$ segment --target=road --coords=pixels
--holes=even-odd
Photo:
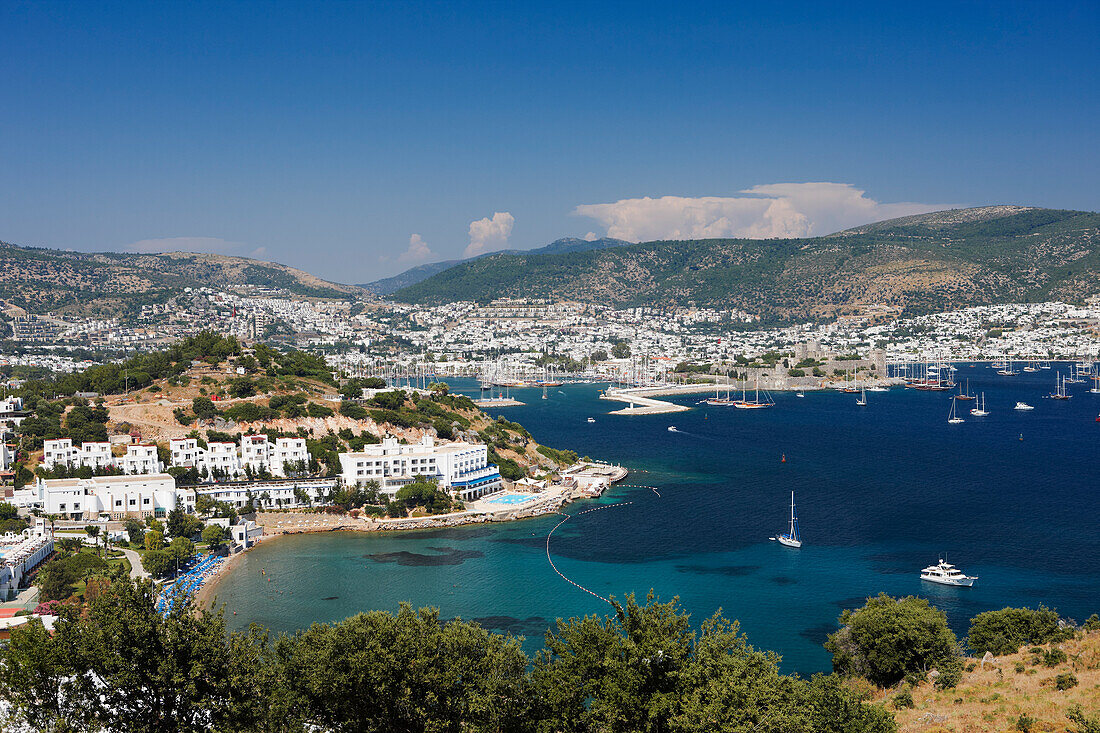
[[[139,555],[136,551],[124,548],[116,548],[121,550],[129,561],[131,565],[130,578],[150,578],[149,574],[144,569]]]

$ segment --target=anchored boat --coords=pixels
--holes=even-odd
[[[974,576],[968,576],[964,574],[953,565],[941,558],[937,564],[924,568],[920,574],[920,579],[943,585],[971,587],[978,578]]]
[[[802,544],[799,531],[798,520],[796,514],[794,496],[793,490],[791,493],[791,510],[789,530],[788,533],[778,535],[775,539],[781,544],[788,547],[796,548],[800,548]]]

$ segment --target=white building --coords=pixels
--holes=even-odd
[[[248,520],[228,528],[233,545],[245,549],[251,547],[263,534],[263,527],[250,520]]]
[[[73,447],[72,439],[57,439],[45,440],[43,444],[44,452],[42,463],[46,469],[52,470],[59,466],[64,466],[71,469],[77,465],[78,450]]]
[[[205,451],[199,447],[197,439],[187,438],[185,439],[172,439],[169,444],[171,459],[171,466],[188,468],[195,467],[201,467]]]
[[[79,466],[87,466],[95,469],[113,466],[115,462],[110,442],[86,442],[81,445],[77,452],[77,461]]]
[[[161,473],[143,475],[105,476],[89,478],[39,479],[34,492],[26,492],[16,498],[17,505],[41,508],[48,514],[56,514],[73,520],[91,520],[106,514],[116,520],[132,517],[143,518],[151,516],[162,517],[177,507],[189,512],[194,512],[195,494],[193,490],[176,488],[174,479],[169,475]]]
[[[336,487],[336,479],[321,479],[263,481],[206,485],[196,490],[198,495],[205,496],[217,502],[223,502],[240,509],[247,505],[250,497],[254,506],[259,509],[274,509],[301,508],[321,504],[324,496]]]
[[[271,471],[271,459],[269,442],[265,434],[241,436],[241,461],[242,467],[250,467],[253,473],[258,473],[264,469]]]
[[[46,530],[43,520],[39,520],[34,528],[26,530],[20,534],[0,535],[0,600],[7,600],[7,596],[22,586],[24,576],[52,553],[54,549],[54,539],[52,533]]]
[[[216,469],[221,472],[220,475],[228,477],[238,476],[243,471],[237,451],[237,447],[234,443],[224,442],[209,442],[204,457],[204,464],[209,475],[214,475]]]
[[[14,461],[14,451],[7,443],[0,439],[0,471],[7,471]]]
[[[270,459],[270,469],[273,474],[279,476],[285,476],[285,466],[288,462],[293,465],[308,464],[309,459],[304,438],[277,438],[271,452]]]
[[[128,445],[126,455],[119,460],[119,464],[123,470],[124,474],[130,475],[141,474],[155,474],[163,471],[163,465],[159,460],[157,446],[153,444]]]
[[[497,467],[487,462],[487,446],[464,443],[448,443],[436,445],[432,436],[425,436],[419,444],[401,444],[394,438],[384,438],[381,444],[369,445],[361,452],[340,454],[342,480],[347,485],[362,484],[377,480],[382,491],[392,498],[399,488],[420,478],[425,478],[437,481],[441,488],[449,489],[454,497],[464,500],[472,500],[501,487],[501,477]]]

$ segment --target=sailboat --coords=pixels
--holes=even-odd
[[[982,417],[982,416],[986,416],[990,413],[986,410],[986,406],[984,392],[982,392],[980,398],[976,404],[975,408],[970,410],[971,415]]]
[[[789,530],[788,533],[778,535],[775,539],[781,544],[788,547],[796,548],[800,548],[802,544],[799,531],[798,520],[796,514],[794,496],[793,490],[791,493],[791,510]]]
[[[730,397],[729,375],[727,372],[726,379],[726,393],[725,397],[720,397],[719,388],[716,382],[716,393],[714,397],[705,399],[703,402],[708,405],[717,406],[729,406],[735,403]]]
[[[966,389],[965,393],[962,389],[962,385],[960,383],[960,389],[959,393],[955,397],[955,399],[965,401],[971,401],[975,399],[974,395],[969,394],[969,378],[966,381]]]
[[[1056,376],[1056,392],[1049,395],[1052,399],[1063,400],[1068,400],[1071,395],[1067,394],[1065,385],[1067,380],[1059,372]]]
[[[753,401],[747,400],[747,395],[744,386],[742,400],[733,402],[733,406],[739,409],[757,409],[766,408],[774,406],[774,402],[767,398],[767,394],[765,392],[765,401],[761,401],[760,397],[759,382],[758,376],[755,385],[755,397]]]
[[[957,416],[956,411],[956,401],[952,398],[951,405],[951,409],[949,414],[949,418],[947,422],[950,424],[960,424],[966,421],[961,417]]]
[[[864,388],[861,393],[860,397],[856,402],[857,406],[866,406],[867,404],[866,393],[866,389]]]
[[[1019,372],[1013,371],[1011,359],[1006,357],[1004,368],[997,371],[997,374],[1005,376],[1016,376]]]

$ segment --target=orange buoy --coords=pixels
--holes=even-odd
[[[783,463],[787,462],[786,461],[785,454],[782,454],[781,461]]]

